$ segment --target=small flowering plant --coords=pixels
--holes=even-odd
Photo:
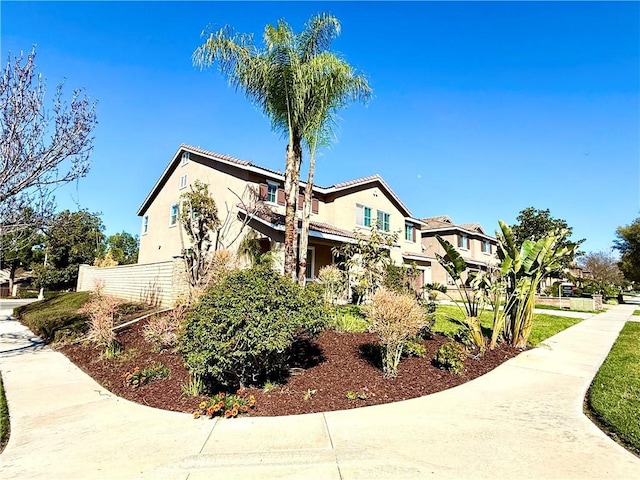
[[[123,376],[125,384],[137,388],[151,381],[156,378],[168,378],[170,371],[162,363],[157,362],[143,369],[136,366],[132,372],[127,371]]]
[[[223,392],[219,393],[208,399],[203,401],[199,404],[198,408],[193,414],[194,418],[199,418],[202,416],[206,416],[210,418],[217,416],[228,418],[234,418],[241,414],[249,411],[255,404],[255,399],[254,395],[248,395],[244,390],[240,390],[235,394],[228,395]]]

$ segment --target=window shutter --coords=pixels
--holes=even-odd
[[[318,199],[314,198],[312,198],[312,213],[314,214],[318,214],[319,210],[319,203]]]
[[[267,184],[260,184],[259,187],[259,199],[264,201],[265,200],[267,199],[268,188]]]
[[[414,226],[412,230],[412,237],[413,235],[412,241],[415,242],[416,242],[416,232],[417,228]]]
[[[277,203],[280,205],[285,205],[285,193],[283,189],[279,188],[278,187],[277,194]]]
[[[457,237],[458,241],[458,247],[462,247],[462,237],[460,235]]]
[[[302,210],[303,209],[304,199],[304,195],[299,193],[298,200],[297,204],[298,202],[297,208],[298,210]]]

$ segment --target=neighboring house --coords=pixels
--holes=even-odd
[[[445,252],[435,236],[439,235],[452,244],[457,250],[472,270],[486,270],[491,266],[498,265],[497,250],[497,238],[487,235],[480,224],[475,223],[455,225],[449,216],[444,215],[422,219],[423,225],[421,230],[422,244],[425,256],[433,257],[437,254],[444,256]],[[449,288],[453,287],[453,281],[442,266],[435,261],[432,270],[432,282],[442,284]]]
[[[161,262],[180,256],[188,241],[179,224],[179,198],[196,179],[208,185],[210,194],[215,200],[221,221],[225,224],[219,238],[221,246],[235,251],[244,237],[248,235],[258,239],[264,251],[272,251],[282,266],[284,255],[284,175],[249,162],[182,144],[137,212],[142,218],[140,241],[139,263]],[[398,241],[391,251],[391,256],[396,264],[413,264],[418,268],[417,288],[431,281],[431,265],[436,261],[433,257],[424,254],[420,241],[423,222],[413,217],[410,211],[380,176],[375,175],[325,187],[314,186],[307,264],[307,277],[311,280],[316,278],[321,267],[337,262],[332,253],[331,248],[355,241],[354,230],[366,233],[376,223],[380,229],[390,232],[400,232]],[[301,212],[305,183],[300,181],[298,212]]]

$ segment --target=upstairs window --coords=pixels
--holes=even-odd
[[[458,247],[468,250],[469,248],[469,241],[468,237],[464,235],[460,235],[458,238]]]
[[[171,206],[170,213],[170,227],[177,225],[178,217],[178,206],[179,205],[175,204]]]
[[[405,223],[405,239],[406,241],[415,242],[415,234],[414,225],[409,223]]]
[[[361,205],[356,205],[356,226],[371,227],[371,208]]]
[[[490,242],[485,240],[481,244],[481,251],[484,253],[491,254],[491,244]]]
[[[190,158],[190,156],[189,152],[183,152],[182,154],[181,161],[181,165],[183,166],[187,164]]]
[[[277,185],[273,184],[268,184],[267,187],[266,200],[267,202],[276,203],[277,197],[277,192],[278,188]]]
[[[182,189],[186,188],[187,184],[187,175],[185,174],[186,175],[182,175],[180,179],[180,189]]]
[[[149,219],[148,215],[146,215],[143,217],[142,228],[142,233],[143,235],[148,233],[148,229]]]
[[[387,213],[379,210],[377,212],[377,226],[379,230],[384,230],[382,231],[389,232],[390,230],[390,214]]]

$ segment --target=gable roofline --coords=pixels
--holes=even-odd
[[[180,160],[182,152],[190,152],[224,164],[234,166],[266,177],[284,182],[284,176],[281,172],[272,170],[258,166],[249,161],[242,160],[225,154],[221,154],[185,144],[181,144],[173,156],[171,160],[155,184],[138,209],[137,216],[142,216],[148,208],[160,189],[163,187],[175,166]],[[313,186],[313,191],[323,194],[340,193],[346,190],[371,183],[378,183],[395,202],[397,203],[405,217],[411,217],[411,212],[395,193],[382,178],[379,174],[344,182],[328,187]],[[306,187],[307,182],[300,180],[299,187]]]
[[[475,230],[469,230],[458,225],[452,225],[447,227],[429,228],[424,229],[420,230],[421,236],[427,236],[426,234],[434,233],[447,232],[455,231],[486,239],[490,241],[497,242],[497,238],[491,236],[484,233],[481,233]]]
[[[466,229],[470,231],[476,231],[478,232],[486,235],[486,233],[482,227],[479,223],[469,223],[467,224],[460,224],[460,227]]]
[[[379,174],[375,174],[370,176],[360,178],[336,184],[326,188],[318,188],[323,193],[338,193],[353,188],[364,185],[377,183],[397,204],[406,218],[412,218],[412,215],[409,209],[395,193]]]

